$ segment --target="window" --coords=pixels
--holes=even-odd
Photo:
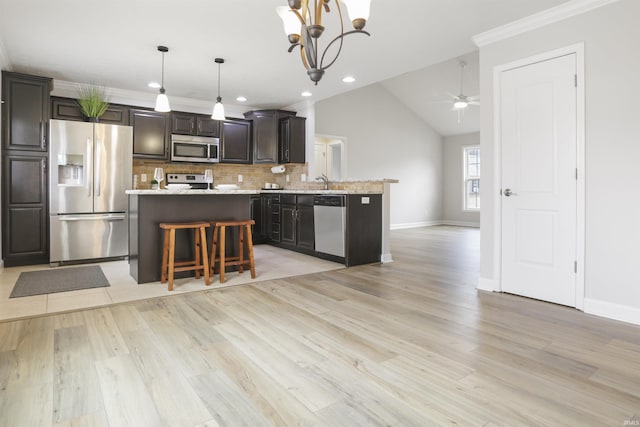
[[[468,147],[464,147],[463,153],[464,157],[464,177],[463,175],[464,183],[464,210],[469,211],[480,210],[480,146],[470,146]]]

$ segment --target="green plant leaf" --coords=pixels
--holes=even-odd
[[[83,114],[87,117],[93,118],[102,116],[107,109],[109,105],[107,101],[106,90],[103,86],[93,85],[85,85],[79,87],[78,94],[78,103]]]

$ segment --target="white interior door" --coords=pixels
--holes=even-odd
[[[575,307],[576,303],[577,209],[577,157],[576,54],[571,54],[501,72],[500,80],[500,103],[502,194],[502,291]]]

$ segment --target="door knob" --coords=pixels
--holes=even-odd
[[[508,189],[505,189],[503,193],[506,197],[510,197],[510,196],[514,195],[514,196],[518,194],[514,193],[513,193],[511,189],[507,188]]]

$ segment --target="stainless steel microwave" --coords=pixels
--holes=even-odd
[[[220,144],[218,138],[171,134],[171,160],[176,161],[210,163],[218,163],[220,160]]]

